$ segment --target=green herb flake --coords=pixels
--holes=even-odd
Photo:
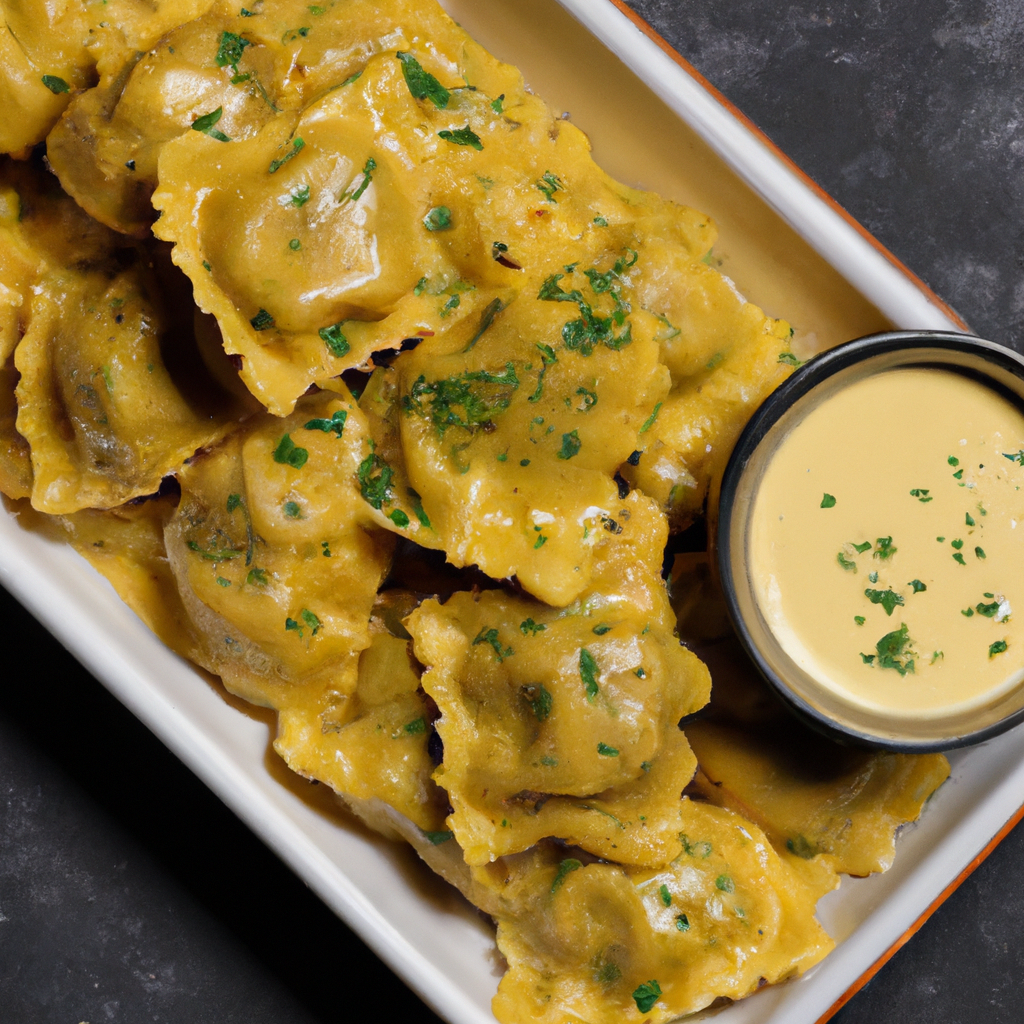
[[[311,630],[311,635],[315,636],[322,627],[321,620],[312,612],[304,608],[300,614],[302,619]]]
[[[716,888],[725,893],[733,893],[735,890],[735,884],[729,875],[718,875],[715,882]]]
[[[330,419],[318,418],[307,421],[304,425],[304,430],[315,431],[320,431],[324,433],[334,433],[338,439],[342,437],[348,414],[347,410],[336,410]]]
[[[1008,643],[1004,640],[1000,640],[991,644],[988,649],[988,655],[991,660],[995,655],[1003,653],[1008,649]]]
[[[273,454],[274,461],[280,464],[288,465],[297,470],[302,469],[308,459],[308,450],[295,445],[289,433],[285,433],[281,438]]]
[[[231,586],[231,581],[223,577],[218,576],[216,580],[217,584],[222,587],[226,588]]]
[[[234,66],[237,72],[237,65],[241,59],[245,48],[252,45],[250,41],[234,33],[224,31],[221,36],[215,60],[218,67]]]
[[[413,507],[413,510],[421,526],[426,529],[432,529],[431,522],[423,507],[420,495],[412,488],[407,488],[407,494]]]
[[[433,232],[446,230],[451,227],[452,217],[450,209],[444,206],[439,206],[431,209],[424,218],[423,223],[427,230]]]
[[[344,356],[350,351],[350,344],[341,329],[343,321],[330,326],[321,328],[317,332],[331,354],[338,359]]]
[[[282,507],[282,509],[286,517],[293,519],[303,519],[301,506],[294,501],[286,501]]]
[[[639,1011],[646,1014],[653,1008],[663,993],[657,980],[652,979],[637,987],[631,995],[634,1000]]]
[[[568,460],[576,456],[581,449],[582,443],[578,435],[578,431],[574,430],[562,435],[562,441],[558,456],[559,460]]]
[[[302,248],[300,239],[294,238],[289,241],[289,248],[293,251],[297,251]]]
[[[958,550],[962,549],[964,543],[962,539],[955,539],[951,541],[951,545],[954,549]]]
[[[538,722],[544,722],[549,718],[553,704],[553,696],[542,683],[523,687],[522,691],[533,714]]]
[[[786,351],[779,354],[777,362],[797,368],[804,365],[804,361],[799,359],[796,355],[788,351]]]
[[[303,139],[298,137],[291,140],[292,147],[283,157],[273,160],[269,166],[268,170],[270,174],[276,173],[280,168],[297,155],[304,148],[305,144]]]
[[[553,894],[562,886],[567,876],[571,873],[579,869],[583,866],[579,860],[572,858],[568,858],[561,861],[559,865],[552,883],[550,891]]]
[[[392,487],[393,471],[382,458],[372,451],[362,462],[357,470],[362,498],[375,509],[381,510],[384,503],[390,501],[392,497]]]
[[[660,402],[656,404],[652,413],[642,426],[639,432],[641,434],[645,433],[652,428],[659,416],[663,403]]]
[[[993,618],[997,615],[1000,605],[1000,601],[994,600],[989,603],[978,603],[975,607],[976,611],[981,615],[986,617]]]
[[[864,616],[859,616],[854,616],[854,621],[858,626],[862,626],[865,624],[866,620]]]
[[[873,557],[886,561],[892,558],[898,549],[892,543],[892,536],[876,538],[876,549],[873,553]]]
[[[817,848],[805,838],[806,837],[801,834],[793,838],[788,839],[786,843],[787,850],[797,856],[807,860],[811,859],[819,852]]]
[[[837,562],[844,570],[848,571],[857,572],[857,567],[856,563],[846,557],[843,551],[837,553]]]
[[[508,408],[514,393],[521,384],[510,361],[503,372],[472,371],[428,383],[422,375],[413,384],[409,394],[403,397],[402,408],[407,415],[415,414],[431,421],[441,438],[450,428],[457,428],[473,433],[486,424],[493,423],[494,417]]]
[[[672,896],[666,884],[662,884],[659,889],[659,895],[662,903],[666,908],[672,905]]]
[[[871,548],[871,542],[866,541],[860,544],[853,544],[851,545],[858,554],[865,552]]]
[[[536,623],[532,618],[528,618],[521,623],[519,628],[523,635],[530,635],[534,636],[538,633],[546,630],[546,625],[541,623]]]
[[[966,617],[973,617],[975,613],[974,608],[969,607],[961,610],[961,614]]]
[[[558,765],[558,760],[549,756],[545,755],[540,758],[540,762],[543,766],[550,767],[554,767]]]
[[[599,671],[596,660],[586,648],[582,648],[579,657],[579,674],[584,685],[588,701],[593,703],[599,692],[597,678]]]
[[[917,498],[920,502],[925,503],[932,501],[933,499],[930,495],[928,489],[915,488],[910,491],[910,495]]]
[[[1019,465],[1024,466],[1024,449],[1023,449],[1014,454],[1008,453],[1002,453],[1004,458]]]
[[[948,456],[947,461],[948,465],[955,467],[959,465],[959,459],[953,456]]]
[[[615,757],[619,756],[620,751],[616,748],[610,746],[600,741],[597,745],[597,751],[599,755],[609,757]]]
[[[875,661],[876,655],[872,654],[871,655],[860,653],[860,656],[865,664],[871,664]]]
[[[609,227],[608,222],[606,218],[600,215],[593,218],[593,224],[599,227]]]
[[[555,194],[565,188],[559,178],[550,171],[546,171],[535,183],[535,187],[545,196],[545,200],[550,203],[558,203]]]
[[[923,582],[918,579],[914,579],[907,584],[912,588],[913,593],[918,593],[926,591],[927,587]]]
[[[469,147],[478,151],[482,151],[484,147],[482,142],[478,135],[468,126],[461,129],[451,130],[443,130],[438,132],[438,136],[442,139],[455,145]]]
[[[952,556],[954,560],[958,562],[961,565],[966,565],[966,563],[963,554],[959,552],[955,552]]]
[[[514,654],[514,650],[510,647],[503,647],[500,641],[498,629],[493,627],[489,628],[484,625],[472,642],[473,646],[484,644],[489,645],[494,651],[497,661],[500,663]]]
[[[502,94],[490,102],[490,107],[495,113],[500,115],[503,114],[503,105],[505,98],[505,94]]]
[[[265,586],[269,583],[267,570],[258,567],[250,570],[247,576],[246,582],[251,585],[256,585]]]
[[[47,74],[42,76],[41,80],[43,85],[52,93],[56,95],[64,94],[70,92],[70,86],[63,78],[53,75]]]
[[[901,676],[915,672],[915,660],[916,654],[912,649],[913,642],[909,636],[908,626],[904,623],[900,628],[885,635],[876,643],[877,661],[879,668],[895,669]]]
[[[864,593],[873,604],[881,604],[887,615],[891,616],[894,609],[898,606],[902,606],[904,603],[902,596],[889,589],[884,591],[872,589],[867,589]]]
[[[820,504],[820,508],[833,508],[836,504],[836,497],[826,492],[823,495]]]
[[[953,479],[961,480],[965,470],[961,469],[953,474]]]
[[[422,716],[407,723],[402,727],[405,734],[412,735],[418,735],[426,733],[426,725],[425,720]]]
[[[690,926],[687,916],[685,914],[681,914],[676,917],[675,922],[677,930],[681,932],[684,932],[688,930]]]
[[[362,76],[363,72],[361,69],[360,71],[356,72],[350,76],[340,84],[340,87],[344,87],[352,84],[358,80]]]
[[[192,129],[204,134],[218,141],[225,142],[231,142],[229,137],[214,127],[224,114],[222,105],[215,110],[199,117],[194,120],[191,125]]]
[[[450,91],[439,83],[436,77],[424,70],[418,61],[411,53],[399,51],[395,55],[402,65],[403,75],[410,92],[414,98],[421,101],[428,99],[439,109],[447,108],[450,98]]]
[[[432,845],[437,846],[444,844],[453,838],[454,834],[450,831],[424,831],[423,835]]]
[[[300,187],[289,192],[279,200],[280,205],[290,205],[296,208],[300,208],[306,204],[310,198],[310,187],[307,183]]]
[[[408,516],[402,509],[393,509],[388,515],[388,519],[392,521],[398,528],[403,529],[407,528],[411,524]]]
[[[613,627],[607,624],[601,623],[592,628],[592,632],[596,635],[601,636],[611,631]]]
[[[258,332],[270,329],[275,326],[275,319],[267,310],[260,308],[256,315],[249,321],[254,330]]]
[[[983,560],[987,557],[985,551],[979,546],[974,547],[974,552],[977,558]]]

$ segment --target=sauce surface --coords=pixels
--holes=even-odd
[[[752,582],[763,616],[786,652],[815,679],[851,705],[901,716],[942,716],[985,705],[1024,680],[1024,414],[994,390],[957,373],[940,369],[908,368],[884,371],[851,384],[811,411],[783,440],[767,466],[754,501],[748,555]]]

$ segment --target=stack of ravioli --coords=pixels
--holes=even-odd
[[[746,302],[713,266],[714,227],[704,215],[613,181],[592,162],[586,136],[525,89],[520,73],[485,53],[431,0],[255,0],[249,8],[206,0],[2,2],[0,180],[0,488],[24,524],[70,541],[172,648],[221,678],[228,691],[278,712],[277,751],[298,774],[328,783],[354,812],[385,835],[403,838],[493,920],[508,967],[493,1006],[501,1021],[665,1021],[805,971],[832,947],[813,910],[842,872],[866,874],[891,864],[894,835],[949,773],[945,759],[843,751],[789,721],[749,676],[722,627],[704,553],[665,557],[671,539],[714,510],[717,481],[745,419],[792,368],[788,327]],[[716,695],[700,720],[679,725],[708,704],[712,678],[679,631],[714,659]]]

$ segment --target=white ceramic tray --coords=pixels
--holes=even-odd
[[[621,180],[651,188],[710,213],[720,225],[723,268],[752,300],[796,325],[796,344],[806,352],[886,327],[959,329],[963,323],[815,187],[617,0],[445,0],[448,10],[493,53],[521,67],[533,90],[566,111],[591,136],[598,161]],[[13,515],[0,517],[0,581],[302,877],[370,946],[451,1024],[493,1024],[489,1005],[500,975],[490,929],[458,896],[430,877],[411,854],[304,799],[302,784],[285,785],[269,751],[268,719],[239,711],[206,677],[165,649],[77,554],[20,529]],[[1024,732],[1020,728],[984,745],[954,754],[952,779],[932,799],[921,821],[900,836],[894,869],[884,875],[845,882],[821,902],[819,916],[839,945],[824,962],[800,979],[768,990],[717,1012],[722,1024],[810,1024],[827,1018],[916,928],[1015,821],[1024,796]]]

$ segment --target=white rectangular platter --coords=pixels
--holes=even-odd
[[[614,0],[446,0],[444,6],[490,51],[521,68],[529,85],[591,135],[597,161],[620,180],[653,189],[712,214],[722,235],[715,250],[726,272],[750,299],[795,324],[797,351],[808,352],[888,327],[954,329],[964,325],[812,186]],[[302,877],[369,945],[451,1024],[491,1024],[490,1000],[501,977],[491,932],[480,917],[418,864],[414,856],[303,798],[304,785],[286,783],[269,750],[268,718],[240,712],[205,676],[169,652],[118,599],[112,590],[77,554],[21,529],[13,515],[0,518],[0,581]],[[1018,811],[1024,792],[1024,731],[1020,730],[953,756],[953,778],[933,797],[921,821],[900,836],[894,869],[882,876],[847,881],[820,904],[819,917],[839,946],[824,962],[803,977],[716,1012],[722,1024],[810,1024],[825,1019],[859,979],[928,913]]]

